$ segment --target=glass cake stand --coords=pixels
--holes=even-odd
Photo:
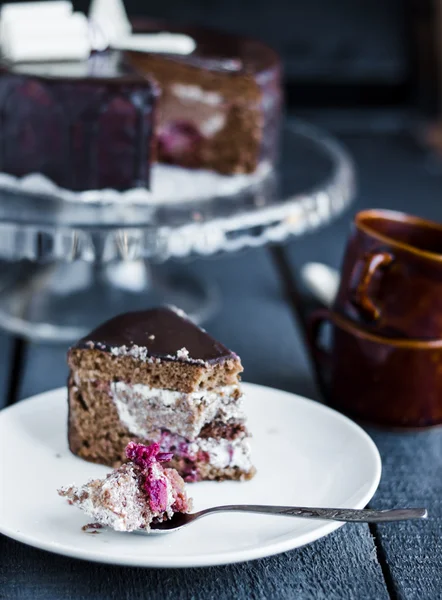
[[[0,282],[0,327],[31,339],[69,342],[85,334],[95,325],[121,311],[136,310],[163,303],[174,304],[185,310],[196,322],[201,323],[213,312],[217,303],[217,291],[206,282],[183,274],[183,268],[172,274],[160,264],[169,259],[213,255],[282,241],[291,236],[298,236],[327,223],[346,208],[354,197],[355,183],[353,163],[347,153],[338,142],[310,125],[294,122],[283,129],[281,147],[281,158],[275,170],[263,168],[253,177],[224,177],[213,180],[197,173],[190,175],[193,179],[176,180],[175,189],[162,186],[162,198],[151,197],[145,192],[89,192],[78,194],[61,190],[36,175],[19,180],[0,174],[0,259],[2,263]],[[161,172],[156,175],[168,180],[174,179]]]

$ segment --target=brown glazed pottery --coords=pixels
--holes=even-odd
[[[427,340],[442,338],[442,225],[421,218],[386,210],[365,210],[356,215],[352,233],[347,246],[341,276],[341,282],[333,308],[334,312],[339,313],[373,333],[388,337]]]
[[[442,340],[429,341],[386,338],[375,335],[337,314],[324,308],[313,314],[309,326],[311,349],[315,357],[318,379],[330,405],[356,419],[383,426],[412,428],[433,426],[442,423]],[[319,342],[320,331],[325,322],[332,323],[332,336],[329,353],[321,348]]]

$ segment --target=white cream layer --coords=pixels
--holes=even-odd
[[[197,85],[175,83],[171,85],[170,89],[172,93],[183,101],[197,102],[210,105],[211,106],[217,106],[223,103],[223,97],[220,93],[213,91],[207,91]]]
[[[197,444],[193,443],[192,446],[197,445],[199,449],[208,453],[209,457],[209,461],[212,466],[219,468],[237,467],[245,471],[249,471],[252,467],[250,447],[248,438],[238,438],[231,441],[223,439],[219,439],[210,438],[204,439],[200,438]]]
[[[244,421],[244,415],[241,398],[234,398],[239,386],[225,386],[213,391],[204,390],[188,394],[180,392],[150,387],[143,384],[127,384],[123,382],[111,382],[110,387],[110,395],[117,409],[120,420],[131,433],[141,438],[154,439],[159,435],[160,431],[166,429],[191,441],[195,440],[205,425],[215,419],[226,422],[232,419],[239,421]]]
[[[178,436],[170,434],[163,433],[159,441],[162,451],[173,452],[177,458],[182,456],[191,460],[198,460],[198,453],[202,451],[208,454],[208,461],[212,466],[222,469],[232,467],[237,467],[247,472],[251,470],[252,466],[250,444],[250,438],[245,435],[238,437],[233,440],[209,438],[199,438],[193,442],[188,443]]]

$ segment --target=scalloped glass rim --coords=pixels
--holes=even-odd
[[[68,202],[55,197],[46,197],[2,192],[0,199],[0,256],[9,260],[27,259],[34,260],[84,260],[88,261],[133,260],[144,258],[164,260],[170,257],[184,257],[192,254],[209,255],[224,251],[233,251],[270,242],[280,242],[291,235],[298,235],[327,223],[349,205],[355,194],[355,174],[352,160],[339,142],[311,125],[295,121],[284,127],[282,138],[281,159],[277,168],[268,172],[235,194],[220,196],[213,195],[196,201],[169,202],[162,204],[134,203],[118,201],[109,203],[76,201]]]

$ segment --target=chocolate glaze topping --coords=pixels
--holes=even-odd
[[[255,77],[264,72],[275,69],[279,71],[280,61],[276,52],[258,40],[241,36],[193,26],[183,26],[172,24],[166,21],[146,19],[134,19],[133,24],[135,32],[152,33],[168,32],[188,35],[196,41],[196,49],[190,55],[156,54],[168,61],[177,62],[211,71],[234,75],[238,74],[242,75],[247,74]],[[93,52],[89,60],[82,62],[56,62],[11,64],[0,59],[1,69],[19,74],[33,75],[45,78],[59,78],[69,80],[99,80],[109,82],[117,82],[146,80],[147,73],[139,72],[131,57],[145,53],[116,51]]]
[[[128,313],[117,316],[101,325],[77,343],[75,348],[95,348],[100,350],[114,353],[118,352],[118,348],[125,347],[129,350],[135,346],[147,349],[147,357],[191,363],[199,362],[214,363],[229,359],[237,359],[236,355],[203,330],[192,323],[184,314],[173,309],[165,308],[156,308],[150,310]]]
[[[174,60],[205,69],[216,71],[256,75],[263,71],[280,66],[280,61],[276,52],[261,41],[246,37],[218,31],[214,29],[171,23],[165,20],[137,18],[132,21],[135,32],[167,32],[185,34],[193,38],[196,43],[196,48],[191,54],[183,56],[164,55]]]

